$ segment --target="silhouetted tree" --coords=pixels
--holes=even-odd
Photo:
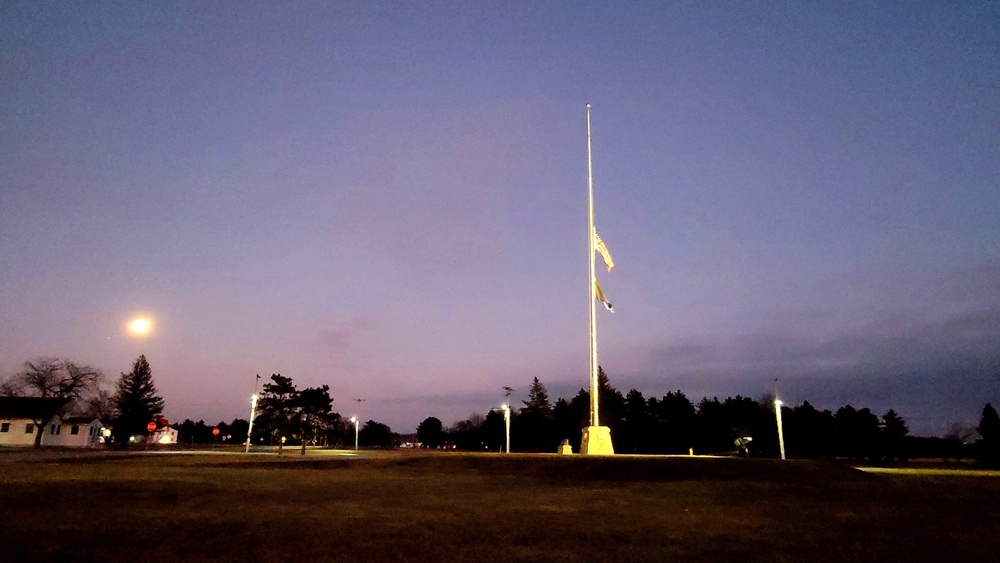
[[[709,400],[706,396],[697,404],[697,428],[696,441],[694,446],[696,451],[700,453],[719,453],[731,451],[734,437],[732,430],[726,419],[721,402],[716,396]]]
[[[330,395],[328,385],[323,385],[319,387],[307,388],[294,393],[291,404],[291,421],[301,442],[301,455],[305,455],[307,443],[316,443],[318,432],[328,428],[341,417],[331,409],[333,400]]]
[[[564,439],[569,439],[573,450],[579,452],[582,440],[582,429],[589,425],[590,407],[590,393],[584,389],[580,389],[577,394],[568,403],[560,399],[554,407],[555,424],[557,433],[556,437],[560,442]],[[560,405],[561,400],[564,406]]]
[[[225,442],[236,444],[241,444],[246,441],[249,428],[249,421],[241,418],[236,418],[227,425],[227,431],[226,435],[231,437]]]
[[[818,457],[824,455],[831,455],[835,447],[835,422],[833,413],[828,410],[819,411],[806,400],[802,405],[783,412],[784,431],[787,455],[791,457]]]
[[[82,411],[84,416],[96,418],[100,420],[104,425],[110,426],[115,414],[115,406],[113,394],[101,388],[84,399],[82,403]]]
[[[505,424],[503,414],[498,410],[493,409],[486,414],[482,427],[482,435],[485,448],[490,451],[500,451],[504,444],[505,440]]]
[[[553,406],[553,436],[557,443],[561,443],[564,440],[569,440],[571,445],[575,443],[575,448],[579,448],[582,427],[576,420],[572,412],[569,402],[562,398],[558,398]]]
[[[554,438],[553,414],[547,391],[544,386],[536,376],[529,388],[529,400],[523,401],[524,407],[519,410],[512,421],[512,445],[519,451],[543,451],[554,452],[559,441]]]
[[[290,435],[293,429],[292,418],[294,413],[297,390],[291,379],[280,374],[272,374],[270,377],[271,381],[263,385],[258,405],[258,415],[255,421],[255,425],[262,429],[266,428],[271,437],[271,441],[279,443],[279,452],[282,447],[281,438]]]
[[[838,455],[847,456],[859,461],[866,458],[873,462],[878,456],[878,441],[880,433],[879,418],[867,408],[857,409],[850,405],[844,405],[834,414]]]
[[[646,401],[641,392],[635,389],[631,389],[624,398],[622,423],[619,428],[619,434],[617,441],[618,453],[646,453],[647,445],[650,440],[649,432],[652,422],[647,412]]]
[[[621,392],[612,386],[608,377],[601,366],[598,366],[598,388],[599,418],[600,425],[609,427],[611,431],[612,441],[617,449],[618,441],[616,436],[620,433],[625,409],[625,400]]]
[[[389,426],[372,420],[368,420],[359,431],[359,442],[361,446],[386,448],[394,445],[394,436]]]
[[[428,417],[419,424],[417,430],[418,440],[425,446],[431,448],[437,448],[443,445],[445,438],[442,421],[435,417]]]
[[[989,467],[1000,467],[1000,417],[997,412],[991,404],[987,403],[983,409],[980,421],[977,430],[981,438],[977,443],[977,458],[980,462]]]
[[[214,442],[214,436],[212,432],[212,427],[208,425],[202,420],[195,422],[186,418],[183,422],[176,426],[178,433],[178,443],[201,444],[210,444]]]
[[[650,398],[647,407],[652,420],[653,430],[652,453],[682,454],[687,453],[690,448],[695,448],[698,441],[696,434],[698,427],[698,412],[684,393],[679,390],[675,392],[669,392],[660,399]],[[722,451],[728,448],[728,438],[721,438],[718,444],[711,448],[702,449],[705,443],[697,444],[701,454],[710,451]],[[710,416],[713,412],[711,407],[719,406],[717,399],[705,408]],[[708,402],[704,399],[702,405]],[[721,426],[721,417],[718,421]]]
[[[890,409],[882,416],[882,449],[881,453],[887,462],[891,462],[897,459],[901,461],[905,461],[907,456],[904,450],[904,438],[910,432],[904,419],[894,409]]]
[[[468,419],[456,422],[451,428],[449,432],[453,441],[458,449],[473,451],[482,451],[485,446],[483,438],[483,426],[485,418],[482,414],[474,413]]]
[[[114,440],[123,449],[127,449],[131,436],[137,434],[145,434],[147,424],[163,412],[164,401],[157,393],[152,377],[150,367],[144,355],[140,355],[129,373],[122,373],[117,382],[117,389],[114,398],[116,417],[113,423]]]

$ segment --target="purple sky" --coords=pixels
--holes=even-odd
[[[506,384],[521,398],[535,375],[557,396],[570,396],[587,384],[586,102],[593,105],[596,222],[617,266],[598,275],[617,312],[598,316],[601,360],[615,387],[657,396],[679,388],[693,398],[771,393],[776,376],[786,403],[899,409],[916,434],[941,434],[955,421],[976,422],[985,402],[1000,404],[1000,13],[996,2],[484,3],[366,3],[4,3],[0,7],[0,376],[35,356],[61,356],[102,367],[112,380],[145,352],[170,418],[215,421],[246,415],[255,374],[283,373],[302,386],[329,384],[339,413],[355,414],[350,398],[365,397],[361,413],[406,433],[431,414],[449,423],[500,404]],[[154,318],[154,333],[141,342],[127,337],[124,324],[139,311]]]

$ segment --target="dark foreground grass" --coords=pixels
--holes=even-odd
[[[354,458],[316,455],[307,456],[161,455],[25,458],[0,455],[0,558],[4,561],[222,561],[609,561],[781,561],[995,561],[1000,553],[1000,477],[870,474],[832,463],[733,459],[466,455],[377,455]]]

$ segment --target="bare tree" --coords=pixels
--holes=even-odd
[[[21,384],[15,376],[13,376],[0,383],[0,396],[15,397],[19,397],[24,395],[24,390]]]
[[[53,358],[41,358],[33,361],[25,362],[24,369],[15,376],[27,394],[44,398],[62,398],[79,400],[86,394],[96,389],[103,376],[100,370],[89,365],[79,365],[69,360],[60,360]]]
[[[117,410],[115,402],[115,398],[108,390],[100,389],[86,398],[81,406],[83,415],[85,416],[99,419],[103,424],[109,424],[117,416]]]
[[[100,370],[89,365],[79,365],[72,361],[52,358],[41,358],[25,362],[23,370],[19,372],[11,379],[4,383],[2,391],[13,391],[12,394],[54,400],[45,403],[39,402],[38,413],[34,419],[36,430],[34,446],[41,447],[41,440],[45,426],[53,417],[83,398],[87,394],[97,391],[103,376]]]

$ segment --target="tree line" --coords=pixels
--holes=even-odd
[[[730,454],[769,457],[780,456],[774,397],[768,396],[758,400],[747,397],[705,398],[696,403],[679,390],[660,397],[646,397],[634,388],[623,394],[612,386],[602,368],[598,372],[600,424],[610,427],[616,453],[633,454]],[[959,459],[974,457],[989,465],[1000,465],[1000,419],[990,403],[984,407],[975,443],[970,429],[957,424],[945,438],[911,438],[905,419],[892,408],[880,416],[868,408],[845,405],[833,411],[818,409],[807,401],[797,406],[781,405],[786,456],[802,458],[833,457],[887,464],[913,457],[942,457]],[[529,388],[528,398],[511,416],[511,450],[521,452],[554,452],[564,439],[578,452],[583,428],[589,424],[590,392],[582,388],[573,398],[550,401],[546,387],[535,377]],[[430,416],[417,428],[420,442],[430,447],[446,446],[467,450],[499,451],[504,446],[505,432],[503,414],[499,409],[484,414],[475,414],[445,430],[438,419]]]
[[[737,454],[775,458],[779,452],[774,396],[756,400],[748,397],[704,398],[695,404],[680,390],[648,399],[635,388],[624,394],[612,386],[602,367],[598,372],[600,423],[610,427],[616,452],[640,454]],[[781,406],[787,456],[792,457],[839,457],[885,464],[914,457],[976,458],[987,466],[1000,466],[1000,418],[991,403],[984,406],[977,428],[956,424],[944,438],[911,438],[905,419],[892,408],[880,416],[868,408],[845,405],[835,411],[820,410],[806,401],[799,406]],[[147,436],[147,424],[167,425],[162,417],[164,402],[156,390],[148,360],[141,354],[128,372],[122,372],[110,393],[104,386],[104,375],[93,366],[49,358],[26,361],[22,370],[0,383],[0,395],[63,399],[51,412],[37,413],[35,447],[40,447],[43,425],[56,414],[80,414],[94,417],[113,429],[111,443],[126,449],[135,436]],[[334,411],[329,385],[299,389],[289,377],[273,373],[261,392],[252,438],[253,444],[298,445],[304,454],[306,446],[353,447],[356,439],[361,447],[392,447],[400,440],[387,425],[373,420],[357,425]],[[590,392],[582,388],[573,398],[550,401],[546,387],[535,377],[529,388],[528,400],[511,413],[511,450],[519,452],[554,452],[564,439],[578,452],[583,428],[589,424]],[[417,428],[417,438],[426,447],[446,447],[474,451],[500,451],[505,442],[505,421],[499,409],[483,414],[474,414],[446,429],[437,417],[427,417]],[[182,443],[245,443],[250,423],[244,419],[209,427],[202,421],[186,420],[177,427]]]

